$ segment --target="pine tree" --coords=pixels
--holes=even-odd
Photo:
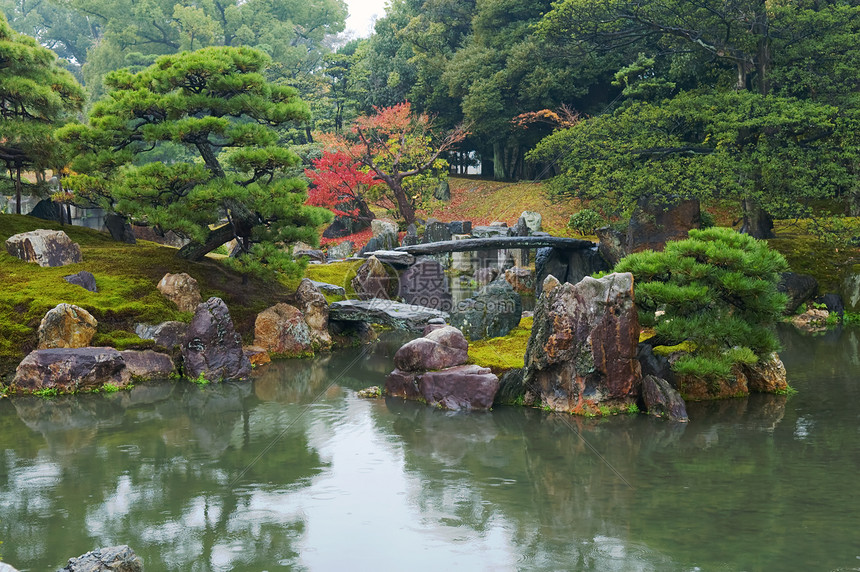
[[[71,73],[60,67],[56,54],[38,44],[33,38],[14,32],[9,26],[4,15],[0,12],[0,119],[0,158],[15,181],[16,197],[16,213],[20,215],[21,195],[21,172],[28,169],[40,170],[62,166],[62,148],[53,136],[54,129],[72,114],[81,110],[84,102],[84,92]]]
[[[692,351],[673,364],[676,372],[704,378],[729,378],[733,364],[750,364],[778,349],[778,342],[772,329],[785,307],[786,297],[776,289],[781,273],[787,269],[786,261],[780,254],[769,249],[767,243],[726,228],[711,228],[704,230],[690,230],[689,239],[668,243],[662,252],[646,251],[629,255],[616,265],[615,272],[630,272],[634,275],[636,300],[641,325],[654,327],[656,335],[649,343],[656,345],[673,346],[688,342]]]
[[[195,261],[234,238],[242,252],[230,261],[253,272],[267,268],[292,273],[299,271],[284,245],[298,240],[316,242],[315,227],[330,217],[326,210],[305,206],[305,182],[293,175],[301,161],[295,153],[279,144],[276,127],[309,118],[308,106],[298,98],[295,88],[268,83],[263,74],[270,60],[264,53],[248,48],[212,47],[158,58],[153,65],[135,74],[123,69],[106,75],[109,93],[93,107],[89,125],[69,125],[60,134],[80,151],[73,168],[81,174],[69,178],[70,188],[139,223],[173,231],[192,240],[177,255]],[[154,160],[165,156],[174,158],[165,162]]]

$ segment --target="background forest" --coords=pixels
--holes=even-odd
[[[370,38],[351,39],[341,36],[348,10],[342,0],[0,0],[0,6],[12,27],[54,51],[87,92],[86,114],[108,92],[107,75],[123,67],[139,73],[161,56],[214,46],[252,47],[268,55],[269,63],[260,71],[272,85],[292,87],[310,109],[277,126],[280,145],[292,145],[308,167],[332,142],[319,134],[350,135],[358,118],[407,101],[414,116],[430,119],[436,132],[449,134],[443,153],[455,175],[478,163],[482,175],[500,180],[548,179],[547,189],[555,199],[583,198],[606,219],[619,216],[644,196],[656,201],[692,196],[736,205],[744,230],[757,237],[772,236],[772,219],[859,213],[860,191],[857,184],[860,57],[860,2],[849,0],[719,0],[684,1],[560,0],[391,0]],[[171,160],[187,152],[180,146],[166,146],[140,160]],[[843,228],[846,223],[830,222],[828,228]]]

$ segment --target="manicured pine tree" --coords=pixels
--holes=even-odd
[[[649,343],[656,345],[673,346],[688,342],[692,351],[673,364],[676,372],[708,379],[729,378],[734,364],[752,364],[779,348],[772,326],[780,319],[787,297],[776,289],[781,273],[787,270],[786,260],[777,252],[770,250],[767,243],[726,228],[711,228],[703,230],[690,230],[688,239],[668,243],[662,252],[646,251],[629,255],[616,265],[615,272],[631,272],[634,276],[636,302],[641,325],[654,327],[656,335]]]
[[[298,240],[316,243],[316,227],[332,216],[324,209],[304,206],[306,182],[292,175],[301,161],[295,153],[279,144],[276,127],[309,119],[308,106],[298,98],[295,88],[269,83],[263,75],[270,58],[251,48],[212,47],[158,58],[153,65],[137,73],[121,69],[105,76],[110,92],[93,107],[89,125],[69,125],[59,135],[81,152],[72,166],[80,174],[69,178],[69,187],[140,224],[173,231],[192,240],[177,253],[182,259],[197,260],[234,238],[242,252],[226,262],[249,271],[279,270],[292,275],[301,269],[292,261],[287,245]],[[153,160],[166,154],[175,158],[165,162]]]
[[[56,54],[40,45],[32,38],[15,32],[10,28],[4,15],[0,11],[0,120],[0,158],[15,181],[16,213],[21,215],[21,173],[29,169],[41,170],[63,166],[62,147],[52,134],[57,126],[82,109],[84,100],[83,90],[70,72],[60,67]]]

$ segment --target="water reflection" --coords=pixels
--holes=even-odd
[[[0,401],[0,537],[4,559],[24,570],[55,570],[67,558],[101,545],[129,543],[153,570],[395,569],[434,570],[448,566],[465,569],[684,570],[757,570],[856,567],[858,526],[856,476],[860,463],[857,402],[860,339],[852,332],[810,338],[788,331],[782,333],[790,382],[801,392],[794,397],[770,396],[689,405],[690,424],[674,424],[641,416],[589,419],[528,409],[500,408],[488,413],[454,414],[395,399],[365,401],[354,396],[357,389],[381,383],[402,340],[385,338],[375,346],[309,360],[279,362],[258,370],[252,383],[198,387],[188,384],[141,385],[130,392],[51,399],[27,398]]]

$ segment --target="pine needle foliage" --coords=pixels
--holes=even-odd
[[[777,290],[780,273],[787,270],[787,264],[782,255],[769,249],[767,243],[729,229],[716,227],[703,230],[690,230],[688,239],[668,243],[662,252],[646,251],[629,255],[616,265],[615,272],[631,272],[634,276],[636,301],[641,324],[654,327],[656,335],[653,341],[655,345],[674,346],[685,342],[695,349],[674,364],[675,372],[706,378],[728,378],[735,364],[751,364],[779,348],[773,329],[786,304],[786,296]]]
[[[83,89],[69,72],[61,67],[55,53],[37,43],[35,39],[12,30],[2,12],[0,12],[0,159],[15,181],[17,200],[17,209],[20,215],[20,197],[22,190],[21,174],[23,170],[34,170],[55,169],[63,165],[63,149],[53,135],[55,128],[82,109],[84,101]]]
[[[67,185],[80,195],[136,222],[188,237],[192,242],[178,251],[180,257],[195,261],[233,239],[241,252],[227,261],[233,268],[258,275],[275,272],[297,275],[302,268],[290,258],[289,244],[299,240],[314,243],[317,239],[315,228],[331,217],[325,210],[306,206],[305,181],[290,176],[301,161],[295,153],[279,144],[277,126],[310,119],[309,108],[291,87],[272,84],[263,75],[270,61],[267,55],[250,48],[214,47],[159,57],[153,65],[135,74],[126,68],[109,73],[105,80],[110,92],[92,108],[89,125],[70,125],[62,129],[59,136],[76,147],[79,154],[72,167],[80,174],[70,177]]]

